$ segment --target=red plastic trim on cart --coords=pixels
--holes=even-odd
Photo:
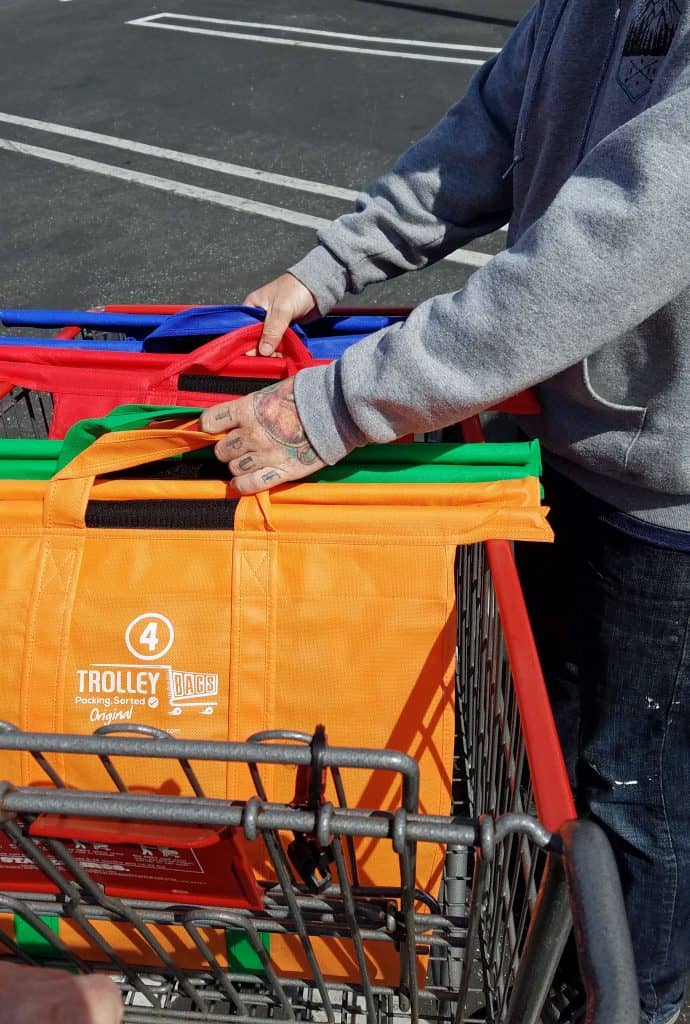
[[[506,540],[485,541],[485,548],[491,572],[513,678],[539,819],[551,831],[557,831],[562,823],[577,817],[574,801],[537,651],[511,546]],[[462,422],[463,438],[469,442],[481,442],[485,440],[478,416]]]
[[[107,313],[170,315],[195,308],[205,308],[204,306],[182,305],[128,304],[109,304],[103,307],[103,311]],[[330,311],[330,315],[350,315],[348,314],[387,316],[408,316],[413,307],[407,306],[373,307],[345,307],[337,306]]]
[[[574,801],[528,616],[511,546],[507,541],[494,540],[485,542],[485,549],[490,567],[514,683],[534,791],[538,817],[550,831],[557,831],[565,821],[577,818]]]

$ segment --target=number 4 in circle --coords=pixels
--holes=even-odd
[[[175,637],[173,625],[167,617],[159,613],[149,612],[136,617],[128,626],[125,635],[125,641],[128,649],[137,659],[149,661],[163,657],[171,648]]]

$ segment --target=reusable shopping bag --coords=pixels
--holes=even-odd
[[[253,307],[234,306],[215,306],[184,309],[174,313],[82,311],[36,309],[0,311],[0,319],[5,326],[61,329],[57,337],[0,337],[0,347],[26,347],[121,352],[181,352],[195,349],[201,342],[265,320],[265,310]],[[338,358],[348,347],[372,333],[405,319],[405,315],[361,314],[331,314],[303,327],[295,323],[290,326],[315,358],[326,359]]]
[[[308,482],[391,483],[472,483],[541,475],[541,461],[538,441],[512,443],[478,443],[446,444],[442,443],[372,444],[356,449],[335,466],[328,466],[309,476]],[[146,427],[154,420],[181,412],[175,407],[126,405],[119,407],[101,419],[80,421],[71,428],[64,440],[0,439],[0,479],[48,479],[103,433]],[[215,458],[211,449],[199,449],[194,458],[212,462]],[[182,410],[192,416],[199,415],[201,409]]]
[[[4,583],[0,599],[3,645],[0,679],[2,717],[28,731],[89,733],[100,726],[150,725],[191,739],[240,740],[273,727],[310,733],[317,721],[324,722],[331,744],[396,749],[412,754],[421,767],[421,810],[433,814],[448,813],[454,737],[455,546],[492,537],[549,540],[537,477],[473,484],[299,484],[236,500],[228,480],[141,479],[126,471],[209,447],[216,439],[172,418],[142,429],[100,434],[49,480],[0,480],[0,569]],[[400,806],[398,782],[345,771],[351,803],[382,811]],[[208,796],[247,799],[255,792],[245,766],[229,765],[224,778],[201,763],[194,766]],[[146,792],[187,791],[183,771],[155,760],[142,761],[140,787]],[[398,869],[389,849],[373,843],[359,852],[362,884],[384,884]],[[0,754],[0,776],[21,785],[48,783],[39,765],[27,754]],[[56,755],[53,759],[66,783],[97,790],[106,779],[78,757]],[[328,940],[322,960],[330,977],[354,977],[355,962],[347,940]],[[304,976],[303,954],[295,941],[277,937],[270,956],[282,971]],[[440,852],[424,843],[417,860],[417,884],[434,892],[441,868]],[[270,800],[291,801],[295,780],[271,767],[263,773]],[[108,940],[136,963],[144,956],[124,926],[111,925]],[[383,981],[392,969],[390,959],[372,950],[372,975]],[[195,954],[179,935],[166,940],[182,960]],[[254,867],[257,878],[270,880],[272,874],[256,849]],[[88,954],[88,940],[76,933],[73,938]]]
[[[49,393],[55,407],[40,401],[39,436],[44,436],[44,418],[50,421],[49,437],[60,438],[78,419],[101,416],[123,402],[171,403],[209,405],[221,400],[251,393],[306,366],[315,365],[340,357],[348,347],[374,331],[406,319],[408,308],[340,310],[302,327],[294,323],[281,342],[285,360],[244,355],[257,346],[265,311],[250,307],[108,306],[104,310],[83,312],[51,310],[1,311],[5,324],[59,327],[71,318],[79,324],[62,330],[59,339],[0,339],[0,398],[17,386],[27,390],[17,395],[24,402],[32,391]],[[499,410],[524,414],[540,411],[533,393],[524,393],[500,403]],[[88,329],[125,331],[125,340],[93,341],[78,337],[80,324]],[[23,427],[10,416],[4,432],[9,434],[37,428],[31,414]]]
[[[49,437],[62,438],[73,423],[81,419],[103,416],[118,405],[134,402],[154,404],[207,407],[221,401],[254,392],[307,366],[319,365],[292,330],[288,328],[282,339],[279,358],[244,355],[256,347],[263,327],[259,322],[216,338],[186,354],[70,350],[23,346],[0,348],[0,378],[20,387],[51,393],[55,402]]]
[[[147,480],[125,475],[124,470],[212,445],[215,437],[164,422],[143,430],[103,434],[48,481],[0,481],[0,528],[2,532],[4,658],[0,671],[3,715],[25,729],[87,732],[102,723],[137,722],[164,727],[179,719],[186,736],[242,739],[256,731],[272,727],[312,729],[315,717],[325,721],[331,743],[366,744],[414,749],[419,744],[425,704],[438,701],[454,650],[452,569],[455,545],[495,537],[549,539],[536,477],[485,484],[291,485],[237,501],[228,480]],[[145,700],[108,704],[94,698],[108,695],[94,666],[121,665],[120,686],[134,673]],[[176,689],[179,674],[209,675],[214,697],[201,702],[214,713],[199,715]],[[14,763],[11,777],[28,781],[36,765]],[[371,700],[381,703],[381,723],[371,724]],[[295,700],[294,679],[299,679],[303,699]],[[401,715],[401,708],[410,701],[417,713]],[[418,571],[422,551],[427,572]],[[208,780],[218,795],[219,780]]]

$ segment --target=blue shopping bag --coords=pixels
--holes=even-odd
[[[0,337],[0,346],[26,345],[34,347],[117,352],[160,352],[191,351],[200,344],[213,338],[264,320],[264,309],[233,305],[195,307],[171,314],[119,313],[95,311],[55,310],[2,310],[0,317],[4,325],[54,329],[63,329],[69,326],[105,334],[110,333],[124,336],[112,339],[78,337],[70,339],[50,337]],[[304,327],[293,323],[292,328],[316,359],[337,359],[349,347],[370,334],[405,319],[402,315],[335,315],[325,316]]]

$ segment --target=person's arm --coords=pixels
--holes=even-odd
[[[532,52],[538,15],[536,4],[517,26],[502,51],[476,71],[466,94],[425,137],[401,156],[392,169],[366,188],[357,199],[355,212],[344,215],[317,234],[319,244],[288,271],[311,292],[322,315],[348,292],[358,294],[367,286],[433,263],[467,242],[498,229],[509,219],[512,205],[512,179],[506,172],[512,163],[516,127]]]
[[[393,169],[375,181],[358,197],[355,212],[344,215],[317,234],[319,244],[286,273],[247,294],[243,304],[267,309],[259,353],[270,356],[291,321],[319,313],[324,316],[347,292],[359,293],[368,285],[432,263],[462,245],[503,225],[510,217],[512,197],[511,175],[505,175],[513,160],[515,132],[538,20],[537,4],[523,18],[500,53],[477,71],[464,98],[454,106],[429,134],[400,157]]]
[[[237,463],[226,437],[218,443],[218,456],[229,463],[238,490],[247,493],[306,476],[324,462],[335,463],[352,449],[368,442],[388,442],[407,433],[434,429],[461,420],[569,367],[643,322],[690,286],[690,69],[676,91],[603,139],[585,158],[544,214],[515,245],[475,273],[462,291],[433,298],[417,307],[404,324],[396,324],[352,346],[339,360],[327,366],[306,369],[281,384],[285,410],[294,405],[294,411],[280,418],[281,442],[275,443],[276,430],[253,395],[223,407],[234,424],[228,436],[252,462],[245,468]],[[205,429],[228,430],[230,423],[210,410],[201,418]],[[264,481],[265,467],[277,467],[277,474]]]
[[[407,433],[435,429],[467,417],[566,369],[646,320],[690,285],[690,87],[687,76],[682,87],[607,136],[588,154],[542,216],[513,247],[476,272],[461,291],[436,297],[419,305],[404,324],[397,324],[362,341],[329,366],[302,370],[295,379],[296,408],[313,448],[326,463],[336,462],[353,448],[369,442],[387,442]]]

